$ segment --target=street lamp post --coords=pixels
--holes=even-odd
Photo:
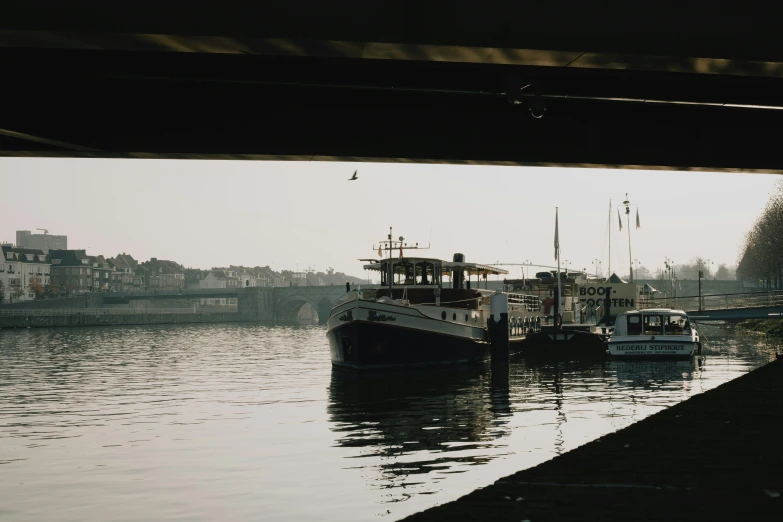
[[[704,275],[702,268],[702,260],[699,258],[697,271],[698,279],[699,311],[703,311],[702,283],[702,280]],[[707,260],[703,260],[707,270],[707,279],[709,276],[709,265],[713,263],[708,258]]]
[[[625,212],[627,220],[628,243],[629,245],[629,263],[630,267],[629,282],[633,284],[633,266],[631,249],[630,226],[630,201],[626,192],[626,198],[623,204],[625,207]]]
[[[666,274],[669,284],[667,285],[671,290],[672,295],[673,299],[676,299],[676,292],[674,282],[676,278],[673,260],[667,256],[664,262],[666,269]]]

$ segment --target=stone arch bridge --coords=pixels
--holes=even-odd
[[[334,304],[346,293],[346,288],[343,284],[338,286],[310,286],[242,289],[238,295],[238,309],[242,321],[259,321],[294,322],[303,306],[309,304],[316,310],[320,323],[325,323]]]
[[[92,295],[100,301],[96,306],[107,304],[126,304],[133,300],[188,300],[210,298],[237,298],[240,321],[255,322],[259,321],[274,322],[293,322],[304,305],[309,304],[317,311],[320,323],[324,323],[328,317],[330,310],[341,296],[345,294],[347,288],[343,285],[328,286],[266,287],[227,289],[194,289],[162,291],[108,292]],[[362,287],[372,287],[370,284]]]

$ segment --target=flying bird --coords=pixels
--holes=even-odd
[[[349,178],[349,182],[351,180],[356,180],[358,179],[357,174],[358,170],[356,170],[351,178]]]

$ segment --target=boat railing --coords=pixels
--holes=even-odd
[[[377,289],[360,289],[358,292],[358,299],[365,300],[375,300],[377,295]]]
[[[783,293],[776,291],[765,293],[743,293],[694,296],[665,296],[653,298],[644,298],[639,300],[639,309],[660,308],[665,308],[687,310],[716,310],[738,308],[777,307],[783,306]]]
[[[515,293],[503,292],[507,295],[509,304],[513,304],[522,305],[529,311],[540,310],[540,298],[536,295],[531,295]]]

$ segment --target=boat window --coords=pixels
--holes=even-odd
[[[665,333],[668,335],[675,335],[682,334],[682,325],[681,320],[685,319],[680,316],[665,316],[664,319]]]
[[[679,315],[665,316],[665,333],[668,335],[679,335],[690,334],[690,327],[686,316]]]
[[[638,315],[627,315],[628,327],[628,335],[642,335],[641,321],[641,317]]]
[[[433,285],[437,283],[436,277],[439,275],[435,269],[435,265],[433,263],[425,262],[416,263],[415,272],[415,285]]]
[[[663,334],[663,326],[662,317],[658,315],[644,315],[644,335],[658,335]]]
[[[394,285],[414,285],[414,267],[412,263],[404,262],[394,262]]]

